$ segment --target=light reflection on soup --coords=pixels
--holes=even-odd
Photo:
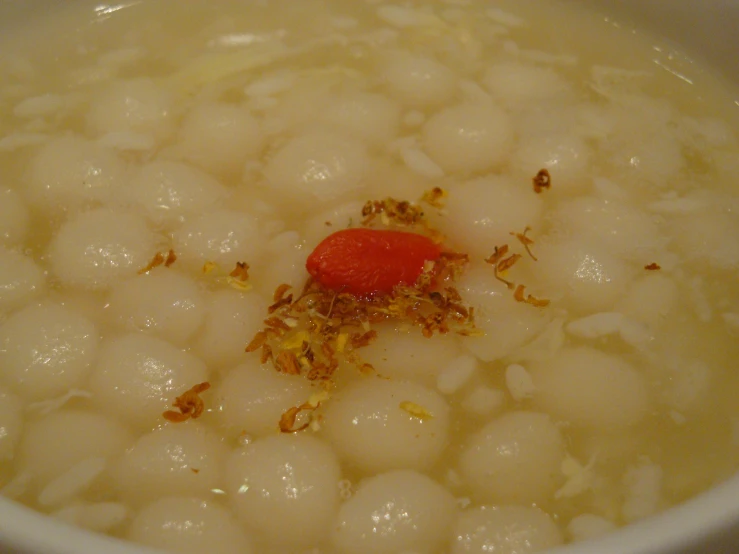
[[[730,96],[716,78],[655,40],[565,3],[468,0],[417,2],[283,0],[267,2],[155,0],[129,7],[73,8],[6,38],[0,65],[0,493],[69,523],[179,553],[312,552],[318,553],[529,552],[596,536],[679,503],[730,476],[737,467],[736,336],[739,326],[737,183],[739,152]],[[328,380],[310,379],[306,345],[312,330],[282,319],[285,331],[269,336],[274,352],[244,350],[264,326],[275,289],[285,282],[297,298],[308,277],[304,262],[315,246],[329,234],[366,223],[365,202],[390,197],[424,207],[424,228],[443,234],[445,247],[471,260],[453,286],[473,313],[476,332],[424,335],[409,316],[360,322],[368,345],[342,332],[327,338],[330,351],[344,353]],[[507,271],[485,262],[503,244],[522,256]],[[547,168],[552,185],[536,194],[531,178]],[[371,226],[400,228],[396,219],[380,213]],[[437,186],[446,193],[430,205],[419,200]],[[290,352],[297,371],[288,371],[278,353]],[[181,397],[200,382],[211,386]]]

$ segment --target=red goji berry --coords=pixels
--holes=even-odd
[[[380,230],[361,228],[353,228],[339,231],[330,235],[317,246],[307,259],[306,268],[312,277],[327,289],[346,292],[359,296],[390,293],[398,284],[413,285],[423,271],[425,262],[438,259],[442,248],[427,237],[413,233],[390,230]]]

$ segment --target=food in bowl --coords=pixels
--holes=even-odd
[[[0,66],[2,197],[0,204],[0,489],[3,495],[70,524],[177,552],[530,552],[598,536],[677,504],[729,477],[737,467],[734,358],[739,309],[733,274],[739,261],[735,185],[739,159],[731,97],[717,79],[663,45],[570,4],[460,1],[400,4],[384,2],[161,2],[74,8],[8,38]]]

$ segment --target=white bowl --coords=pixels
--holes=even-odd
[[[725,483],[685,503],[646,520],[628,526],[603,538],[555,549],[550,554],[718,554],[739,552],[739,474]],[[719,71],[729,82],[739,86],[739,0],[568,0],[587,4],[594,9],[616,15],[679,45],[681,50]],[[0,552],[7,554],[153,554],[157,551],[88,532],[62,524],[6,499],[0,498]],[[67,3],[71,0],[0,0],[0,31],[17,28],[19,23]],[[77,0],[92,5],[90,0]],[[134,0],[122,4],[138,3]]]

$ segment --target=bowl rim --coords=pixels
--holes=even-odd
[[[63,522],[36,511],[10,499],[0,497],[0,552],[11,554],[161,554],[161,550],[151,548],[121,539],[86,530]],[[5,548],[12,549],[7,552]]]
[[[628,525],[602,537],[561,546],[546,552],[552,554],[669,554],[681,552],[706,541],[707,537],[720,537],[739,521],[739,473],[703,493],[656,515]],[[154,549],[117,538],[103,535],[72,526],[35,511],[9,499],[0,497],[0,547],[8,547],[19,554],[124,554],[162,554],[161,550]]]
[[[707,552],[709,540],[721,538],[739,522],[739,473],[720,484],[658,514],[623,527],[602,537],[561,546],[546,552],[554,554],[676,554],[693,548],[697,552]],[[161,554],[163,551],[69,525],[0,495],[0,552],[19,554]],[[733,6],[735,18],[739,12],[739,1],[719,0],[712,2],[722,8]],[[686,44],[684,51],[692,53],[696,50]],[[724,9],[716,11],[724,17]],[[64,0],[56,0],[59,6]],[[129,0],[129,4],[140,0]],[[653,26],[644,25],[651,30]]]
[[[546,553],[555,554],[678,554],[700,546],[700,552],[709,552],[709,542],[722,539],[739,522],[739,474],[734,474],[732,477],[685,501],[647,518],[629,524],[601,537],[558,547]]]

